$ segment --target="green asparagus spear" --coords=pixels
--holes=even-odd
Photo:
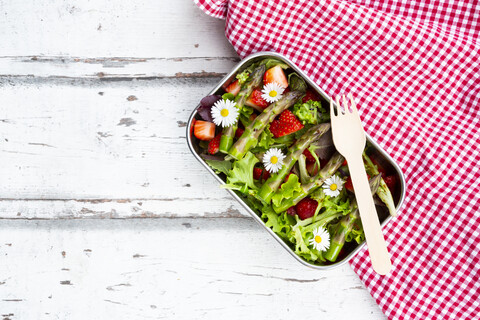
[[[385,203],[388,209],[391,216],[395,216],[397,215],[395,206],[393,198],[391,193],[383,178],[381,178],[379,187],[376,193],[381,200]],[[363,156],[366,172],[371,176],[380,174],[377,168],[373,163],[369,156],[368,157],[364,151]]]
[[[305,184],[301,184],[302,192],[290,200],[283,203],[277,207],[273,207],[276,212],[278,213],[282,212],[295,205],[323,184],[325,180],[332,176],[338,169],[342,164],[345,158],[337,152],[335,153],[328,162],[319,172],[316,179],[312,182]]]
[[[243,89],[240,91],[236,97],[236,104],[239,109],[243,108],[245,102],[252,92],[255,87],[259,87],[261,84],[263,79],[263,75],[265,71],[265,65],[261,65],[252,72],[250,81],[244,85]],[[233,144],[233,140],[238,126],[238,120],[236,123],[230,126],[223,129],[219,147],[219,151],[226,154]]]
[[[292,91],[285,94],[281,99],[270,105],[259,115],[255,119],[245,130],[241,137],[237,141],[230,149],[228,153],[237,160],[240,160],[257,142],[260,135],[269,123],[279,114],[294,104],[303,94],[301,91]]]
[[[294,145],[290,147],[282,167],[280,171],[270,177],[262,186],[258,194],[258,195],[263,201],[268,203],[284,179],[307,147],[313,142],[317,140],[326,132],[330,129],[330,123],[324,123],[313,127],[308,130],[298,139]]]
[[[331,239],[329,248],[324,255],[325,258],[333,262],[337,259],[339,254],[345,243],[346,238],[347,234],[351,232],[355,224],[360,218],[355,198],[351,202],[351,206],[352,212],[341,219],[336,228],[333,234]],[[370,179],[369,183],[372,195],[376,193],[379,187],[381,179],[381,175],[377,175]]]

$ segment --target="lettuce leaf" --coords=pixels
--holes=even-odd
[[[244,71],[236,75],[236,79],[238,79],[240,85],[242,85],[248,81],[249,76],[249,72],[248,71]]]
[[[304,92],[306,92],[307,88],[307,85],[303,79],[297,73],[293,72],[288,76],[288,80],[289,86],[291,90],[296,90]]]
[[[275,142],[275,140],[272,133],[270,132],[269,128],[266,128],[261,134],[258,140],[257,147],[260,147],[265,149],[266,150],[270,148],[270,146],[274,144]]]
[[[319,112],[322,114],[327,112],[322,106],[320,101],[309,100],[305,103],[299,102],[294,105],[293,112],[297,117],[303,124],[316,124],[320,123],[318,114]]]
[[[282,184],[278,191],[276,192],[272,198],[272,204],[275,212],[277,208],[284,207],[288,206],[289,207],[293,206],[293,199],[299,195],[304,193],[300,183],[297,175],[291,174],[286,182]]]
[[[254,182],[253,175],[253,169],[255,165],[259,160],[251,152],[247,152],[247,153],[243,159],[238,161],[234,162],[233,167],[227,174],[227,184],[220,187],[239,191],[242,193],[247,194],[249,189],[258,189]]]
[[[289,215],[285,212],[278,214],[268,205],[263,208],[261,218],[265,221],[265,225],[270,228],[278,235],[284,240],[289,241],[289,235],[292,230],[292,227],[295,223],[295,219]]]
[[[217,174],[222,173],[224,173],[226,176],[232,167],[232,163],[230,161],[222,160],[224,161],[218,160],[205,160],[205,161]]]

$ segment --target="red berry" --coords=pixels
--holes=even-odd
[[[319,203],[315,200],[307,197],[307,198],[302,199],[295,207],[296,211],[298,215],[301,220],[304,220],[313,216],[317,208],[318,204]]]
[[[290,216],[295,216],[297,213],[295,207],[296,206],[293,206],[287,209],[287,214],[292,215]]]
[[[262,98],[262,93],[259,89],[254,89],[252,93],[248,99],[245,103],[245,105],[250,106],[254,108],[258,111],[261,112],[270,105],[269,104],[268,102]]]
[[[386,184],[390,190],[391,192],[395,192],[394,191],[396,184],[396,176],[391,175],[386,177],[385,176],[384,180]]]
[[[269,69],[265,72],[263,81],[265,85],[269,83],[275,82],[284,88],[288,88],[288,81],[283,70],[280,66],[278,65],[274,67]]]
[[[345,185],[344,185],[347,190],[351,192],[354,192],[352,181],[350,176],[348,176],[347,181],[346,179]]]
[[[308,163],[312,163],[316,161],[312,154],[311,153],[308,149],[305,149],[303,153],[306,157],[306,162]]]
[[[221,138],[221,133],[220,133],[213,139],[209,142],[208,147],[208,153],[212,154],[212,155],[217,153],[219,151],[219,147]]]
[[[197,120],[195,123],[194,128],[194,134],[198,139],[208,141],[214,138],[215,134],[215,125],[214,123],[201,120]]]
[[[273,121],[270,126],[270,130],[274,137],[276,138],[290,134],[302,129],[304,126],[295,116],[290,110],[286,110],[281,113],[279,117]]]
[[[241,88],[241,86],[239,82],[239,80],[236,80],[228,86],[227,87],[225,90],[226,92],[231,93],[234,95],[237,95],[239,92]]]
[[[263,180],[267,180],[269,178],[270,174],[267,170],[261,168],[255,167],[253,173],[253,178],[256,180],[260,180],[261,177]]]
[[[307,171],[311,177],[317,174],[319,170],[319,167],[316,162],[311,162],[313,163],[308,163],[306,166]]]
[[[302,98],[302,102],[305,103],[311,100],[316,101],[320,101],[320,97],[317,93],[312,90],[308,89],[304,97]]]
[[[347,164],[347,160],[344,160],[342,164],[342,166],[346,166]]]
[[[236,133],[235,131],[235,136],[236,138],[240,138],[242,134],[243,134],[245,130],[241,128],[237,128]]]

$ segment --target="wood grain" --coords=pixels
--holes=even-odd
[[[0,221],[0,252],[3,262],[0,266],[0,309],[4,318],[15,319],[144,319],[243,319],[254,314],[257,319],[311,318],[359,319],[383,319],[382,314],[348,265],[328,272],[319,272],[300,265],[253,221],[244,219],[145,219],[141,220],[27,221]]]

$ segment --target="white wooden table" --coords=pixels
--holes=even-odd
[[[303,267],[279,246],[217,183],[190,154],[185,141],[185,121],[198,102],[239,59],[223,35],[223,22],[206,16],[189,0],[94,1],[53,0],[49,1],[0,1],[0,319],[241,319],[252,316],[256,319],[385,319],[380,310],[348,265],[329,272],[320,272]]]

